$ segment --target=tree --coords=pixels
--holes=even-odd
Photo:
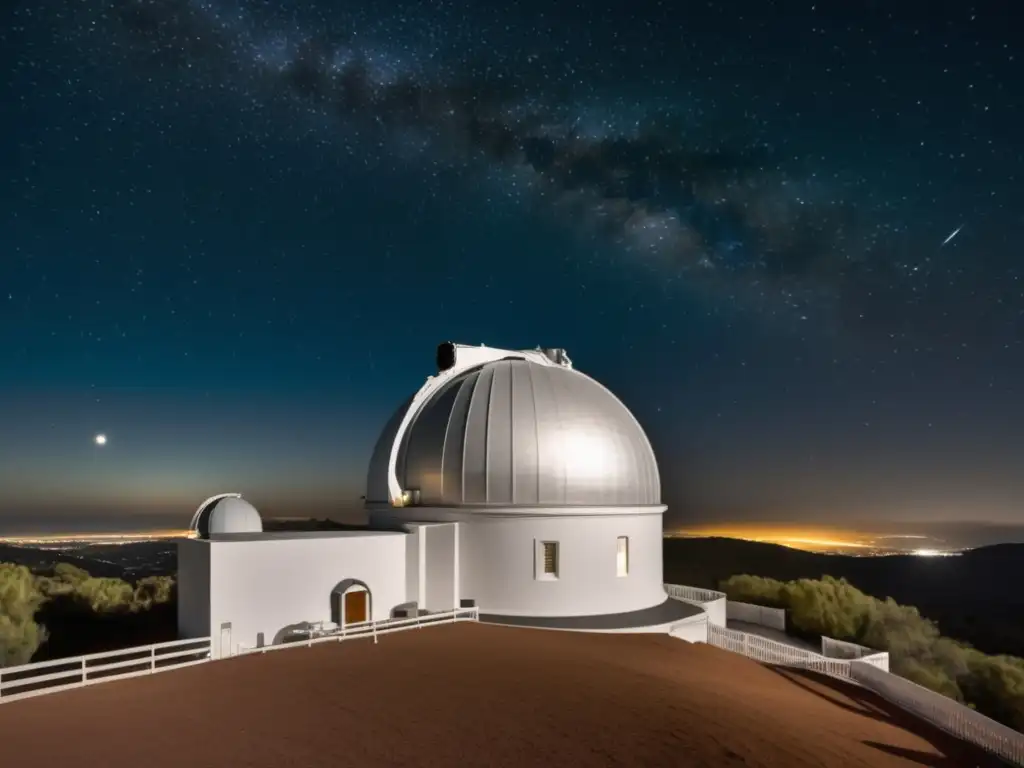
[[[32,573],[26,567],[0,562],[0,667],[27,663],[38,648],[47,637],[45,629],[34,621],[35,614],[47,598],[39,588]]]

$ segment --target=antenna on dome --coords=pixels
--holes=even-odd
[[[565,349],[561,348],[543,348],[537,347],[551,362],[564,367],[571,368],[573,363],[568,356]]]

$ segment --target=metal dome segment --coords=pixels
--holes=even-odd
[[[208,511],[214,504],[222,499],[232,497],[241,498],[241,494],[237,493],[222,493],[210,497],[201,503],[192,517],[190,524],[190,530],[199,531],[199,524],[204,512]]]
[[[228,493],[212,497],[202,504],[193,517],[192,528],[200,538],[209,538],[210,534],[262,533],[262,520],[257,510],[237,493]]]
[[[379,441],[368,479],[367,502],[384,502],[384,454],[389,453],[387,498],[398,506],[410,503],[444,507],[461,506],[579,507],[652,506],[660,505],[660,480],[656,460],[645,433],[628,409],[609,391],[591,378],[551,359],[548,352],[503,354],[485,363],[450,369],[427,381],[427,385],[393,416]]]
[[[428,379],[421,389],[413,396],[396,428],[392,439],[387,471],[388,495],[390,503],[399,505],[403,503],[404,489],[397,475],[399,452],[411,423],[416,417],[425,403],[447,383],[457,376],[467,371],[499,360],[513,358],[532,361],[539,365],[571,368],[572,363],[562,350],[553,350],[561,353],[560,359],[552,357],[544,350],[503,350],[482,345],[478,347],[449,343],[438,345],[438,364],[445,357],[447,367]],[[371,475],[374,466],[371,462]]]

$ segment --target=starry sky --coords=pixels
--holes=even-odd
[[[659,455],[669,526],[737,521],[1024,521],[1024,278],[1024,52],[1001,3],[745,0],[735,2],[399,0],[215,0],[17,0],[0,10],[0,362],[0,526],[184,524],[199,501],[213,493],[237,489],[273,515],[339,514],[358,507],[369,450],[391,411],[433,371],[434,348],[444,340],[512,348],[564,346],[578,368],[606,383],[638,415]]]

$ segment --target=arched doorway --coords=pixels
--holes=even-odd
[[[372,594],[367,584],[359,579],[347,579],[340,582],[331,590],[331,620],[340,627],[371,621],[372,616]]]

